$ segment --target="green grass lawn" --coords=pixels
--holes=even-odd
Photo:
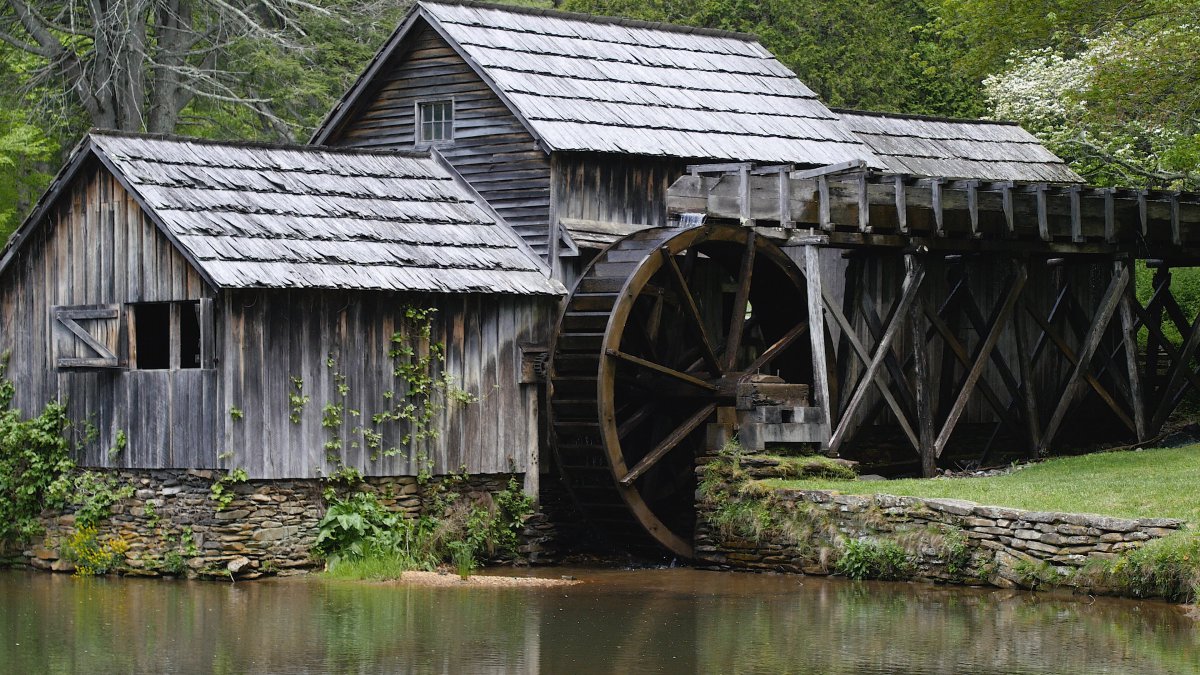
[[[1025,467],[1011,474],[996,477],[915,479],[885,481],[805,480],[769,480],[768,485],[802,489],[829,489],[848,494],[884,494],[963,499],[989,505],[1035,510],[1090,513],[1121,517],[1168,517],[1184,519],[1193,524],[1200,524],[1200,444],[1177,448],[1105,453],[1049,460]]]

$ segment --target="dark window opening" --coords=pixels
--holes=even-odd
[[[198,302],[179,303],[180,321],[179,327],[180,339],[180,368],[192,369],[201,367],[200,307]]]
[[[169,303],[142,303],[129,306],[132,316],[129,367],[138,370],[196,369],[202,367],[200,305],[198,301]]]
[[[417,142],[421,144],[446,143],[453,140],[453,130],[454,114],[453,101],[449,100],[422,102],[418,104]]]
[[[140,369],[170,369],[170,342],[171,324],[170,320],[171,306],[167,303],[138,304],[134,308],[135,350],[130,366]]]

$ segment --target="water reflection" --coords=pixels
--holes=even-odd
[[[564,589],[431,589],[327,582],[313,578],[236,584],[71,578],[37,573],[0,572],[0,671],[18,673],[176,672],[199,673],[286,672],[605,673],[649,672],[986,673],[1200,673],[1200,627],[1176,607],[1154,603],[1066,598],[900,584],[855,584],[823,579],[714,573],[688,570],[571,571],[588,583]]]

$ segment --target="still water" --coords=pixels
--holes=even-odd
[[[1200,673],[1200,625],[1180,608],[1163,604],[905,584],[859,583],[813,578],[677,570],[553,570],[536,572],[545,576],[574,575],[586,583],[558,588],[423,588],[327,581],[314,577],[238,583],[89,579],[28,572],[0,571],[0,673],[301,673],[332,672],[537,673],[578,675],[589,673]]]

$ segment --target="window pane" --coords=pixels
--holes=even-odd
[[[432,142],[453,140],[453,103],[449,101],[421,102],[418,107],[419,114],[418,127],[418,142]]]
[[[153,303],[133,305],[136,341],[135,346],[136,351],[131,365],[137,369],[170,369],[170,303]]]

